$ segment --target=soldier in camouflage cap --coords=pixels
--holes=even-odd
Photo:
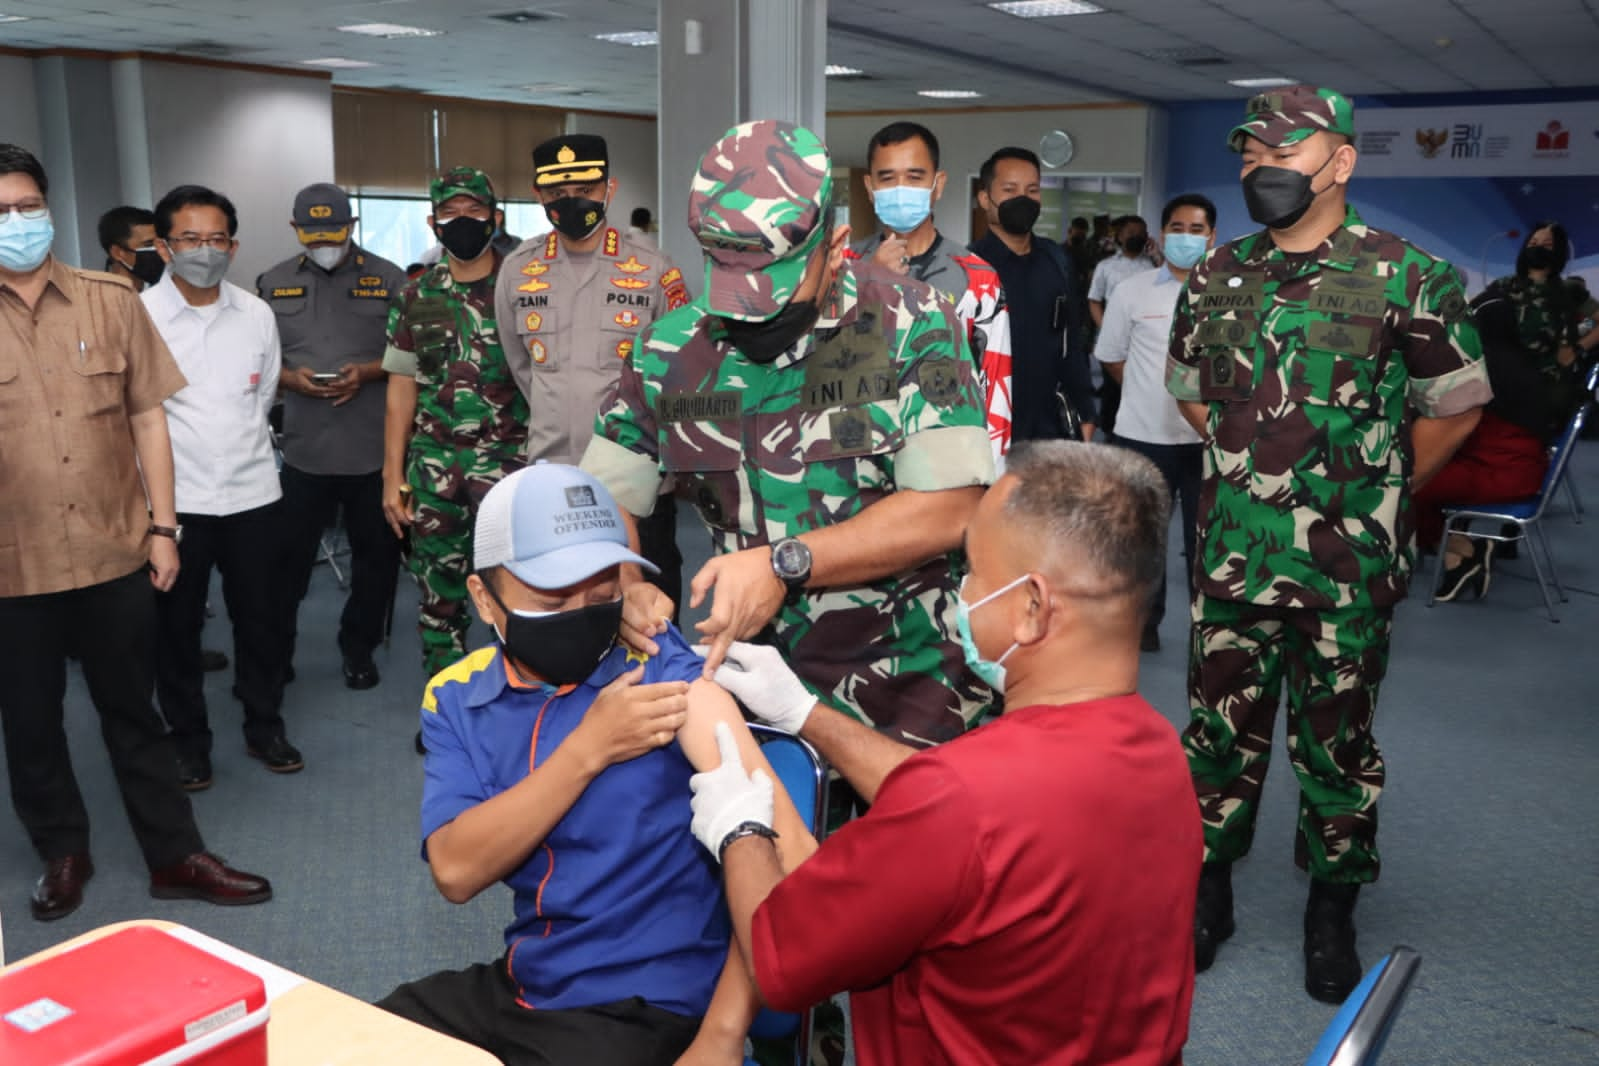
[[[922,746],[953,738],[991,701],[991,693],[967,671],[953,633],[962,531],[993,471],[977,379],[950,304],[925,286],[843,258],[848,227],[832,227],[833,184],[826,146],[807,128],[761,120],[733,128],[705,154],[694,181],[688,217],[708,260],[705,296],[644,328],[583,461],[631,512],[647,515],[663,477],[674,477],[678,496],[695,506],[712,533],[717,554],[692,581],[692,606],[712,595],[712,616],[698,627],[712,645],[707,677],[732,640],[761,636],[781,647],[811,690],[898,740]]]
[[[402,290],[390,310],[384,368],[389,374],[384,470],[384,511],[397,537],[411,529],[410,567],[421,585],[419,620],[425,670],[430,677],[464,656],[469,619],[465,582],[470,570],[472,523],[478,503],[498,479],[522,465],[527,436],[528,407],[507,366],[494,316],[494,284],[502,256],[493,246],[496,200],[488,175],[472,167],[456,167],[432,181],[430,224],[445,250],[445,256]]]
[[[1230,865],[1249,851],[1281,690],[1288,688],[1287,743],[1301,792],[1296,861],[1312,878],[1305,920],[1306,989],[1314,998],[1339,1003],[1362,977],[1351,916],[1360,885],[1378,877],[1377,807],[1385,769],[1371,730],[1376,694],[1386,666],[1393,607],[1404,596],[1413,560],[1412,488],[1435,473],[1471,430],[1490,391],[1457,271],[1397,236],[1369,227],[1346,202],[1345,189],[1356,164],[1351,108],[1337,92],[1296,87],[1255,97],[1228,143],[1243,155],[1242,184],[1250,216],[1267,228],[1217,248],[1193,270],[1174,314],[1166,385],[1205,442],[1189,676],[1191,720],[1183,738],[1205,825],[1206,856],[1195,919],[1196,969],[1206,969],[1233,928]]]

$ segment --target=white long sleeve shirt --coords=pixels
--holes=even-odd
[[[281,368],[281,350],[275,317],[264,301],[224,280],[216,304],[192,307],[174,285],[170,273],[140,295],[146,309],[189,384],[165,402],[174,459],[178,513],[225,516],[267,505],[281,497],[276,460],[267,416],[275,400]]]

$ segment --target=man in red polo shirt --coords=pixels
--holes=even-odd
[[[958,622],[969,666],[1005,697],[1002,718],[935,749],[916,752],[813,700],[771,649],[737,643],[716,678],[759,716],[812,742],[872,806],[784,879],[770,834],[772,785],[765,775],[745,773],[730,734],[723,738],[722,766],[694,777],[694,835],[723,862],[729,903],[743,957],[765,1003],[792,1011],[848,989],[860,1064],[1110,1063],[1167,1066],[1181,1061],[1193,991],[1192,918],[1202,850],[1200,821],[1176,730],[1136,693],[1142,619],[1165,562],[1168,492],[1155,467],[1139,456],[1105,446],[1051,440],[1016,446],[1004,477],[985,495],[966,533],[971,570],[961,593]]]

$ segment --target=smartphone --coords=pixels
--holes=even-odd
[[[316,372],[311,375],[311,380],[316,384],[325,386],[335,384],[341,380],[342,374],[338,372]]]

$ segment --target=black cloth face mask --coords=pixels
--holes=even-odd
[[[505,654],[555,686],[584,682],[616,644],[624,605],[621,599],[570,610],[545,614],[515,611],[505,605],[488,578],[484,578],[484,585],[506,616],[504,632],[496,632]]]
[[[819,317],[819,307],[815,300],[791,301],[771,319],[755,322],[727,319],[722,320],[730,342],[751,361],[762,365],[769,364],[799,341],[813,326]]]
[[[1259,164],[1242,179],[1242,190],[1249,215],[1255,222],[1271,229],[1284,230],[1293,226],[1307,213],[1319,193],[1312,189],[1312,179],[1328,166],[1336,156],[1336,149],[1317,170],[1308,175],[1289,168]]]
[[[997,208],[999,227],[1014,236],[1022,236],[1030,233],[1041,213],[1041,204],[1030,197],[1023,195],[1011,198],[1000,203]]]
[[[435,227],[441,244],[451,256],[459,261],[468,262],[476,259],[487,249],[494,233],[495,225],[492,219],[478,219],[467,216],[459,216]]]
[[[1124,251],[1133,256],[1137,256],[1143,252],[1147,246],[1148,242],[1148,235],[1136,235],[1128,237],[1124,240],[1123,245]]]
[[[604,222],[606,215],[606,206],[604,202],[576,196],[564,196],[545,205],[544,210],[553,227],[561,234],[572,240],[581,240],[589,236]]]
[[[1523,253],[1523,263],[1527,269],[1543,271],[1553,270],[1557,261],[1555,253],[1552,248],[1540,246],[1528,246]]]
[[[156,248],[142,248],[134,251],[134,261],[128,271],[147,287],[152,286],[160,281],[165,271],[165,264]]]

